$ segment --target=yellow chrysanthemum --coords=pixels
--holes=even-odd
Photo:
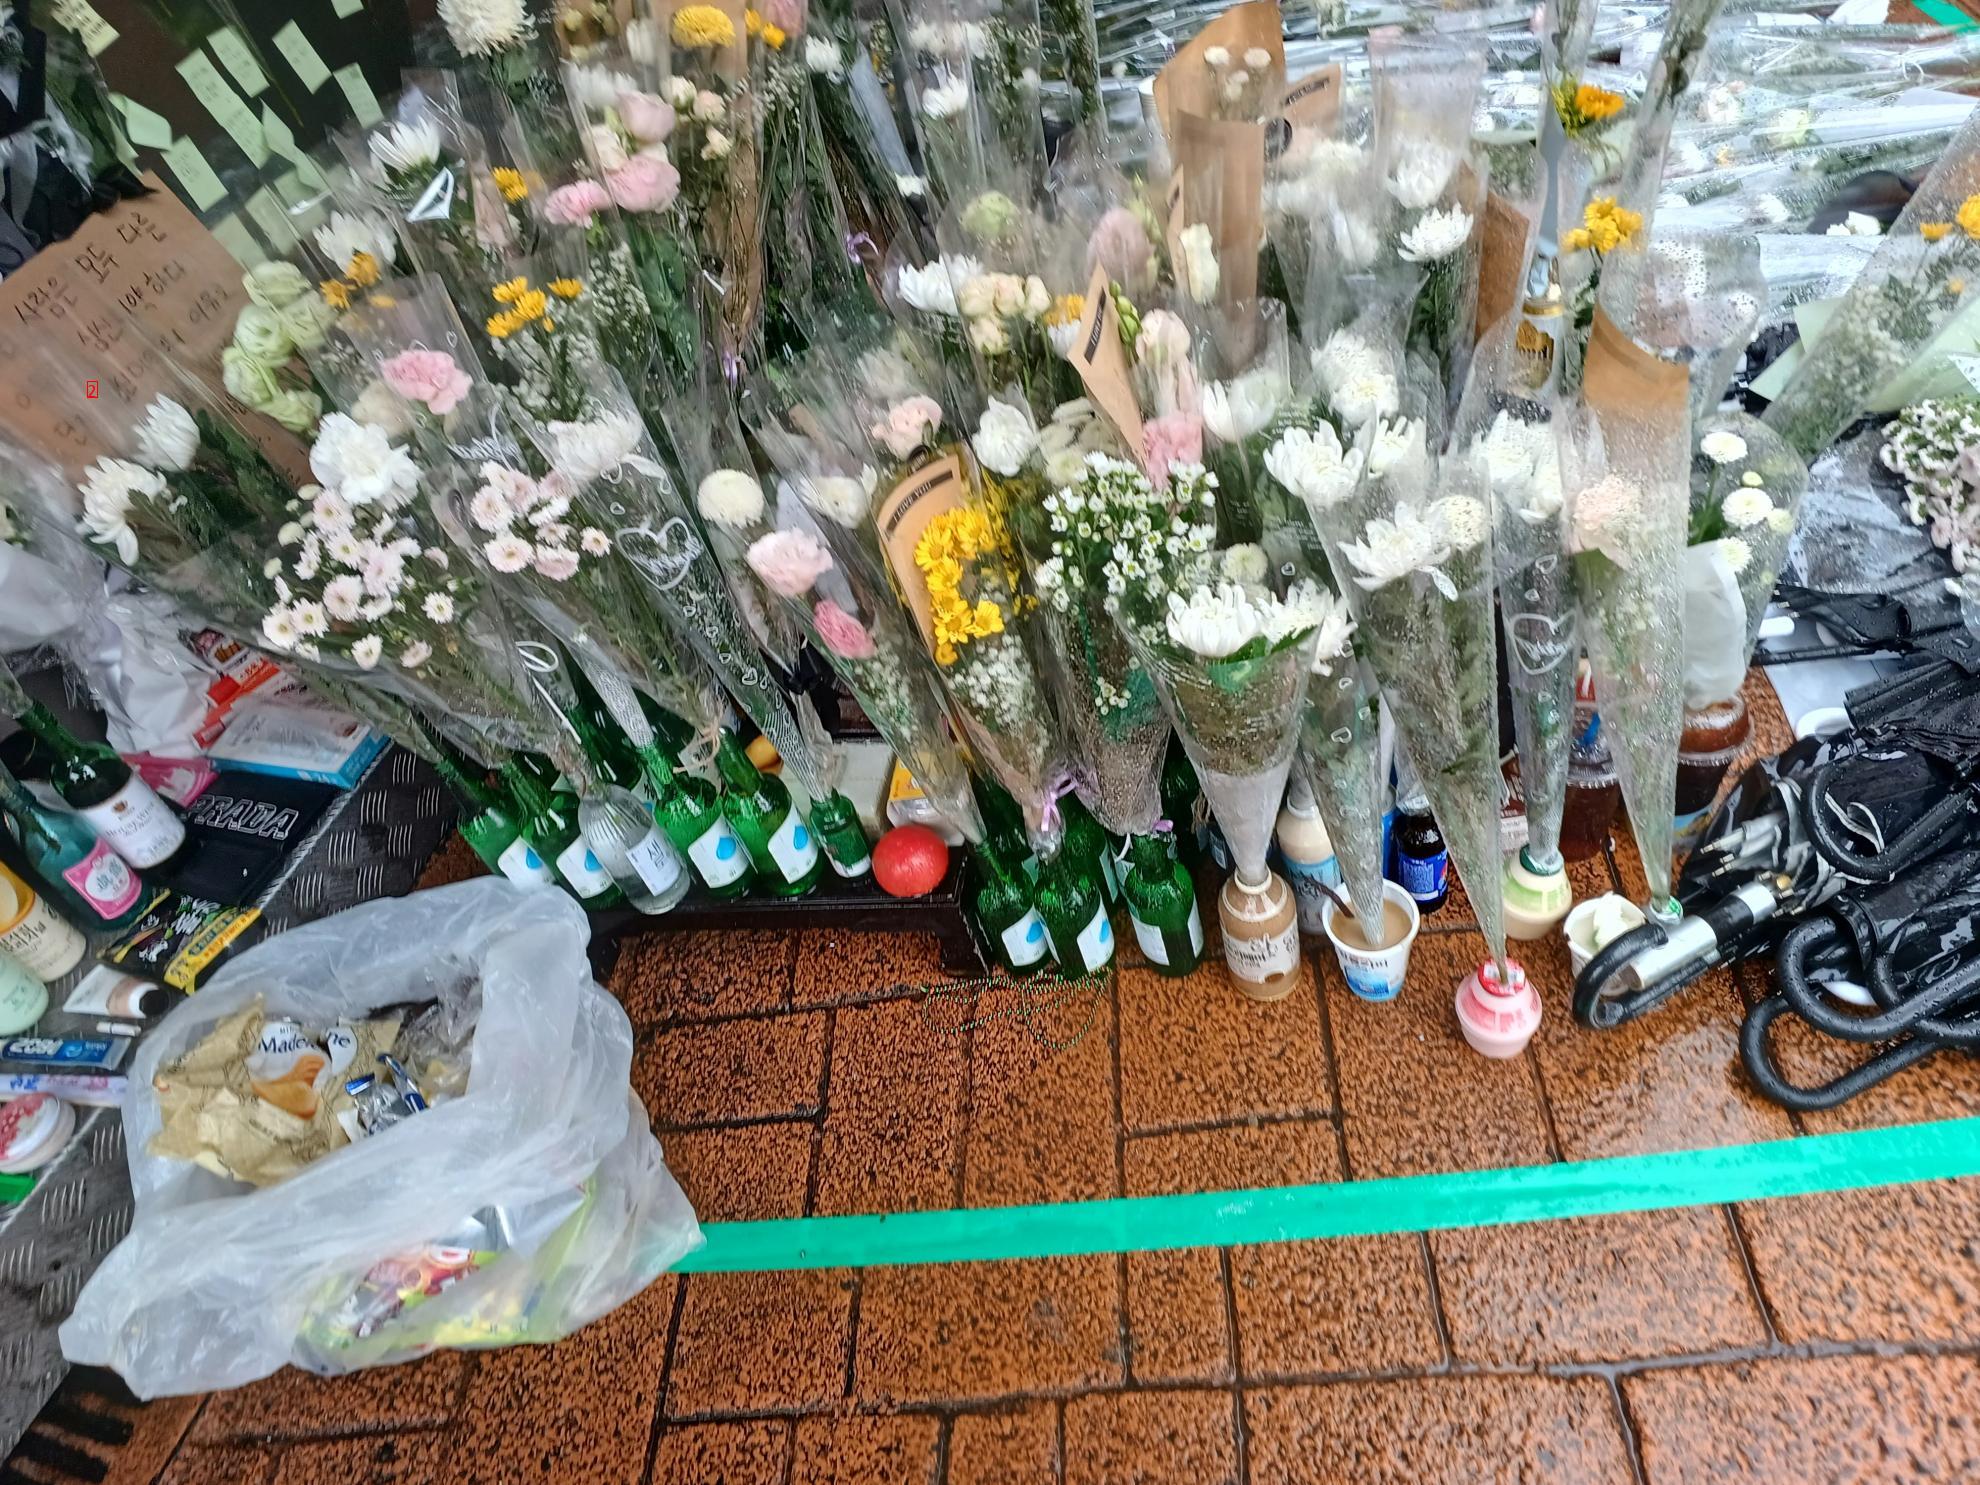
[[[1604,89],[1596,85],[1584,83],[1577,87],[1574,97],[1575,110],[1585,121],[1598,122],[1612,117],[1622,111],[1626,101],[1622,95]]]
[[[364,287],[376,284],[382,275],[375,259],[368,253],[361,250],[353,253],[346,270],[347,277],[357,286]]]
[[[1593,240],[1592,235],[1586,228],[1574,228],[1564,235],[1562,242],[1563,248],[1568,251],[1578,251],[1585,250],[1592,246]]]
[[[501,312],[490,317],[486,323],[487,333],[494,339],[505,339],[524,323],[511,310]]]
[[[691,49],[729,47],[736,39],[734,24],[726,13],[712,5],[697,4],[684,7],[675,13],[670,28],[670,36],[675,45]]]
[[[1947,222],[1933,222],[1921,224],[1919,230],[1921,237],[1928,242],[1938,242],[1947,236],[1952,230],[1952,224]]]
[[[1980,240],[1980,193],[1968,197],[1962,204],[1955,218],[1958,225],[1970,239]]]
[[[1049,327],[1062,326],[1079,322],[1085,311],[1084,295],[1069,292],[1055,298],[1043,317],[1043,323]]]
[[[935,650],[935,658],[938,664],[945,666],[953,666],[959,658],[959,652],[954,645],[938,641]]]
[[[527,183],[522,173],[510,167],[495,167],[491,173],[494,183],[505,200],[513,203],[527,198],[529,193]]]
[[[544,318],[547,312],[547,297],[542,290],[530,290],[517,298],[512,309],[524,323]]]
[[[953,592],[959,589],[963,574],[961,564],[952,556],[943,555],[931,561],[924,571],[931,592]]]
[[[761,39],[773,49],[782,49],[788,38],[787,33],[781,28],[772,23],[765,22],[761,29]]]
[[[323,281],[320,285],[320,291],[324,301],[332,307],[340,310],[348,308],[351,302],[351,286],[341,280],[334,279]]]
[[[1003,615],[996,603],[986,599],[977,602],[971,616],[973,633],[978,637],[986,637],[1002,633],[1004,629]]]
[[[395,307],[397,302],[396,297],[388,294],[379,293],[370,296],[369,302],[374,306],[387,309]]]
[[[565,300],[576,299],[583,291],[583,283],[575,278],[564,277],[552,280],[547,286],[550,292]]]
[[[1598,254],[1605,255],[1629,241],[1642,227],[1641,214],[1618,205],[1614,197],[1599,197],[1589,202],[1584,211],[1583,227],[1572,230],[1563,237],[1563,245],[1569,250],[1591,248]]]
[[[753,37],[760,35],[764,25],[763,20],[759,12],[752,8],[747,8],[745,12],[745,27],[747,34]]]
[[[1963,278],[1955,277],[1948,280],[1944,286],[1944,290],[1948,296],[1956,298],[1963,294],[1966,286]]]
[[[499,303],[511,304],[527,292],[529,287],[527,278],[519,276],[495,286],[491,293],[494,300]]]

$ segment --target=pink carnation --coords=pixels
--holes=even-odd
[[[1101,217],[1088,241],[1087,254],[1089,275],[1096,264],[1105,267],[1110,277],[1131,292],[1147,286],[1153,261],[1153,246],[1141,221],[1127,208],[1117,206],[1110,209]]]
[[[612,199],[625,211],[640,213],[664,210],[677,198],[680,182],[679,170],[661,153],[633,155],[622,168],[607,173],[605,182]]]
[[[820,576],[834,565],[830,552],[810,533],[800,530],[777,530],[759,539],[748,548],[745,558],[752,569],[771,590],[787,598],[796,598],[810,589]]]
[[[896,458],[905,459],[940,429],[942,422],[942,409],[934,399],[925,395],[914,395],[891,407],[885,418],[873,424],[869,431],[875,440],[885,445]]]
[[[836,657],[849,660],[871,659],[876,653],[874,642],[865,628],[854,617],[828,599],[816,603],[813,617],[820,638]]]
[[[385,360],[380,366],[381,375],[389,388],[403,398],[424,405],[435,415],[444,415],[454,410],[471,389],[473,381],[448,353],[436,350],[411,349]]]
[[[1171,464],[1200,464],[1202,456],[1202,424],[1200,418],[1181,412],[1175,412],[1146,422],[1143,427],[1144,469],[1152,484],[1159,490],[1166,490]]]
[[[611,204],[611,197],[605,187],[597,182],[586,179],[570,183],[551,192],[545,203],[544,214],[552,222],[561,225],[589,227],[597,213]]]
[[[617,106],[621,122],[630,135],[644,144],[662,143],[669,137],[677,121],[676,112],[672,106],[657,96],[642,92],[623,92],[618,95]]]

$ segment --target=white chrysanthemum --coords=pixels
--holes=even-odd
[[[390,510],[402,504],[416,491],[420,470],[405,450],[391,443],[383,428],[361,423],[345,414],[332,413],[324,418],[310,453],[311,470],[327,491],[354,507],[381,504]]]
[[[1438,262],[1458,252],[1468,241],[1471,235],[1473,218],[1461,205],[1447,210],[1428,210],[1403,234],[1399,244],[1399,256],[1406,261],[1425,264]]]
[[[530,29],[528,14],[521,0],[439,0],[438,13],[457,49],[465,56],[485,56],[515,45],[527,35]]]
[[[925,196],[927,188],[926,178],[916,174],[900,174],[896,173],[895,182],[898,193],[905,199],[919,199]]]
[[[1413,509],[1407,502],[1398,502],[1390,517],[1369,520],[1362,541],[1344,543],[1341,550],[1355,570],[1355,583],[1370,592],[1416,573],[1427,576],[1447,600],[1456,601],[1458,589],[1441,567],[1452,553],[1442,523]]]
[[[1220,70],[1229,66],[1231,61],[1230,51],[1222,46],[1211,46],[1203,54],[1203,61],[1211,68]]]
[[[808,35],[805,40],[804,59],[808,70],[836,82],[843,78],[845,67],[844,60],[838,45],[830,39],[815,35]]]
[[[377,634],[369,634],[360,638],[352,644],[350,651],[351,658],[361,669],[369,670],[375,667],[383,654],[383,641]]]
[[[906,357],[890,346],[883,346],[861,354],[856,363],[856,372],[859,384],[877,400],[888,403],[896,402],[921,390],[922,381]]]
[[[595,420],[572,422],[551,421],[548,429],[552,441],[554,466],[576,487],[581,488],[596,479],[617,471],[634,456],[640,445],[642,432],[638,419],[634,415],[608,414]]]
[[[696,504],[703,518],[719,526],[732,529],[748,527],[762,518],[765,507],[765,498],[760,484],[754,476],[744,471],[724,468],[713,471],[701,480],[697,488]]]
[[[1741,538],[1729,536],[1720,538],[1716,544],[1719,555],[1730,572],[1736,576],[1744,572],[1751,561],[1752,553],[1750,545]]]
[[[987,405],[971,442],[978,459],[991,471],[1007,478],[1017,475],[1038,447],[1039,433],[1027,408],[993,397]]]
[[[726,158],[731,152],[733,145],[728,135],[718,128],[710,127],[705,131],[703,143],[699,153],[703,161],[716,161]]]
[[[609,555],[612,550],[612,542],[605,532],[595,527],[585,527],[579,534],[580,549],[587,555],[598,557]]]
[[[1399,389],[1394,378],[1381,371],[1371,370],[1356,375],[1343,382],[1334,392],[1330,400],[1333,409],[1349,427],[1359,429],[1378,419],[1394,415],[1399,407]]]
[[[496,572],[506,574],[519,572],[528,567],[534,555],[534,549],[529,542],[516,535],[511,534],[495,537],[483,545],[483,552],[489,564]]]
[[[1265,615],[1261,606],[1245,588],[1230,582],[1222,582],[1213,587],[1197,588],[1186,597],[1172,592],[1167,599],[1166,631],[1172,643],[1208,660],[1227,657],[1265,633]]]
[[[1752,214],[1759,223],[1767,225],[1780,225],[1786,223],[1792,215],[1791,210],[1777,194],[1769,192],[1758,196],[1752,204]]]
[[[1225,550],[1219,563],[1222,576],[1230,581],[1249,587],[1262,585],[1270,569],[1269,558],[1262,547],[1254,543],[1240,543]]]
[[[1380,353],[1357,333],[1349,328],[1333,331],[1322,346],[1312,353],[1311,363],[1325,393],[1331,397],[1340,386],[1353,377],[1386,370],[1386,363]]]
[[[1317,589],[1317,601],[1324,606],[1317,616],[1315,656],[1311,668],[1314,674],[1324,676],[1331,675],[1336,665],[1352,656],[1352,637],[1356,628],[1346,599]]]
[[[162,394],[148,405],[144,421],[136,431],[139,455],[144,462],[159,470],[180,471],[189,467],[198,451],[200,440],[199,430],[193,417],[183,406]]]
[[[440,593],[427,594],[422,605],[423,612],[428,619],[437,624],[451,623],[455,615],[455,606],[453,598],[449,595]]]
[[[627,73],[614,71],[610,67],[573,64],[565,69],[565,83],[572,98],[587,114],[601,114],[615,105],[621,93],[638,93],[643,91],[639,81]]]
[[[438,158],[441,147],[441,134],[437,123],[430,119],[421,118],[408,122],[395,122],[373,132],[368,139],[368,148],[373,162],[382,170],[397,174],[411,173],[431,166]]]
[[[956,285],[976,280],[985,273],[982,264],[974,258],[960,255],[945,255],[921,268],[903,266],[897,276],[900,296],[913,308],[950,317],[960,316]]]
[[[1469,496],[1457,495],[1439,499],[1430,506],[1429,518],[1438,523],[1453,551],[1466,551],[1481,544],[1489,532],[1489,514],[1481,502]]]
[[[1438,144],[1426,144],[1406,149],[1396,162],[1388,182],[1389,193],[1404,207],[1413,210],[1423,210],[1435,205],[1442,196],[1460,162],[1458,153]]]
[[[313,600],[304,600],[292,605],[291,613],[297,629],[303,635],[315,637],[325,634],[328,628],[328,617],[323,604]]]
[[[262,639],[271,648],[279,652],[292,651],[301,635],[290,612],[285,606],[278,606],[264,615],[261,625]]]
[[[355,619],[364,600],[362,581],[353,574],[344,574],[330,580],[323,589],[323,601],[329,615],[340,622],[349,622]]]
[[[967,107],[969,100],[969,87],[966,79],[959,75],[945,78],[934,86],[924,90],[922,97],[922,111],[927,118],[939,121],[954,117]]]
[[[399,656],[399,664],[406,669],[417,669],[431,658],[432,648],[426,642],[415,640],[406,645]]]
[[[1720,429],[1706,434],[1699,442],[1700,452],[1714,463],[1723,466],[1745,457],[1748,451],[1746,441],[1739,435],[1729,430]]]
[[[801,499],[811,510],[844,528],[855,528],[866,518],[878,476],[869,468],[864,468],[859,478],[835,475],[811,477],[800,481],[798,487]]]
[[[1215,440],[1225,443],[1239,442],[1261,431],[1271,424],[1290,393],[1290,388],[1278,368],[1268,366],[1255,369],[1227,382],[1212,382],[1201,388],[1201,413],[1206,431]]]
[[[1727,524],[1737,530],[1744,530],[1768,521],[1775,508],[1764,490],[1741,487],[1727,495],[1721,505],[1721,513]]]
[[[485,532],[494,533],[508,530],[514,518],[514,512],[506,499],[495,488],[485,485],[476,490],[469,503],[469,514],[475,525]]]
[[[324,224],[316,229],[313,240],[325,259],[341,274],[355,254],[363,251],[382,267],[390,266],[396,256],[394,231],[389,220],[377,213],[332,211]]]
[[[534,569],[541,575],[555,582],[566,582],[577,573],[581,564],[580,554],[568,548],[538,545],[533,560]]]
[[[140,544],[129,524],[130,507],[135,498],[159,499],[168,492],[162,476],[130,461],[105,457],[100,459],[86,471],[80,490],[84,501],[78,529],[95,541],[116,547],[120,560],[129,565],[137,559]]]
[[[1264,462],[1269,473],[1284,488],[1307,504],[1323,508],[1331,506],[1352,492],[1360,476],[1362,460],[1359,450],[1344,450],[1331,425],[1321,423],[1315,430],[1289,429],[1267,451]]]
[[[1419,474],[1426,459],[1426,426],[1423,420],[1400,418],[1391,421],[1385,418],[1376,421],[1366,454],[1366,467],[1371,476],[1403,480]]]

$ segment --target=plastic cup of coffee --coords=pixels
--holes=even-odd
[[[1322,926],[1336,955],[1344,979],[1354,994],[1369,1001],[1389,1001],[1398,995],[1405,981],[1410,951],[1420,927],[1420,914],[1413,897],[1398,883],[1384,881],[1384,919],[1388,919],[1387,904],[1394,904],[1406,915],[1407,929],[1393,945],[1369,950],[1358,941],[1344,941],[1336,929],[1336,916],[1343,911],[1330,899],[1322,905]]]

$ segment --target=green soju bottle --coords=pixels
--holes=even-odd
[[[809,818],[814,832],[823,845],[826,857],[837,875],[844,878],[854,878],[868,874],[871,869],[870,848],[855,806],[841,793],[835,791],[812,805]]]
[[[1077,799],[1069,795],[1059,803],[1064,822],[1064,841],[1061,852],[1085,864],[1096,878],[1110,905],[1120,897],[1119,872],[1111,841],[1106,831]]]
[[[481,781],[458,761],[442,751],[435,759],[435,767],[462,805],[456,829],[484,863],[492,870],[523,886],[556,886],[557,877],[547,861],[523,838],[515,812],[494,789]]]
[[[1011,795],[993,780],[981,777],[975,781],[978,800],[989,838],[1005,864],[1016,863],[1029,881],[1035,882],[1039,874],[1039,861],[1030,844],[1021,810]]]
[[[980,928],[1002,968],[1013,974],[1027,974],[1042,968],[1052,951],[1043,922],[1033,905],[1031,885],[1020,869],[1009,867],[987,841],[973,853],[977,882],[973,905]]]
[[[775,895],[798,896],[814,890],[824,868],[819,845],[811,830],[792,805],[788,791],[780,780],[760,772],[730,732],[723,732],[718,748],[717,765],[724,781],[723,812],[749,854],[768,891]]]
[[[639,748],[657,823],[687,861],[695,877],[712,897],[725,898],[743,895],[752,886],[754,874],[747,852],[723,815],[717,790],[705,780],[677,767],[661,746],[656,743]]]
[[[1201,794],[1200,784],[1190,759],[1178,739],[1171,736],[1159,786],[1163,810],[1173,827],[1176,855],[1185,867],[1192,867],[1202,858],[1202,846],[1196,834],[1195,813]]]
[[[565,713],[587,758],[602,781],[637,795],[644,791],[646,780],[639,758],[602,699],[579,665],[571,664],[568,669],[576,701]]]
[[[1090,868],[1063,852],[1053,861],[1041,867],[1034,900],[1062,974],[1075,975],[1101,970],[1114,959],[1115,941],[1104,895]]]
[[[589,910],[619,906],[625,899],[615,881],[592,851],[581,829],[576,798],[567,792],[549,792],[520,762],[510,761],[502,765],[502,777],[518,810],[518,824],[521,836],[538,856],[551,865],[559,878]]]
[[[1145,958],[1161,973],[1177,977],[1190,973],[1199,964],[1205,939],[1191,874],[1172,855],[1164,835],[1149,834],[1130,837],[1131,862],[1122,885],[1136,939]]]
[[[150,906],[153,897],[140,875],[94,833],[81,816],[43,807],[11,773],[0,767],[0,803],[31,867],[58,898],[65,899],[80,925],[122,929]]]

